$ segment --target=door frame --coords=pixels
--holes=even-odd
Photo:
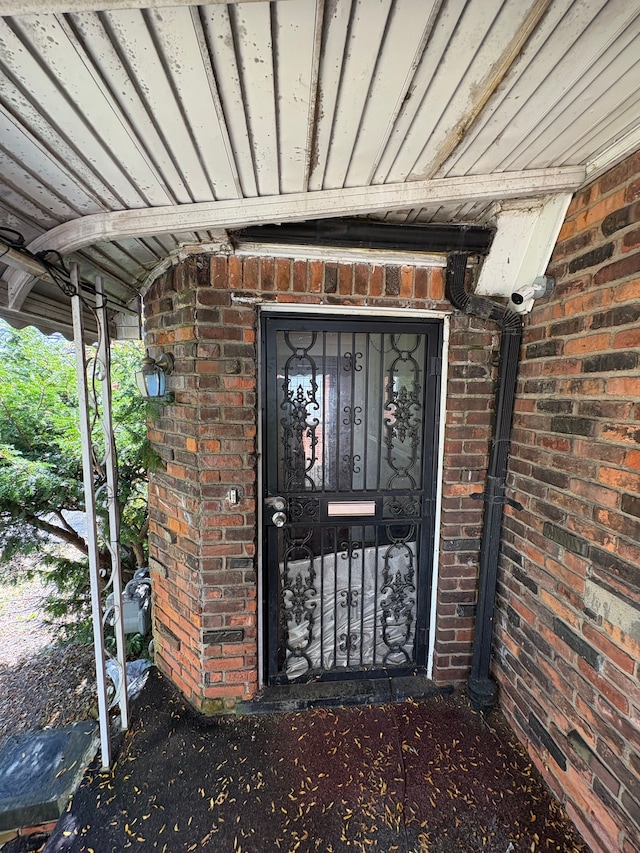
[[[386,319],[404,321],[431,319],[441,320],[443,324],[442,335],[439,418],[435,428],[437,444],[436,453],[436,481],[434,515],[434,534],[432,560],[431,597],[429,608],[429,637],[427,659],[427,678],[433,678],[435,639],[435,623],[437,612],[437,584],[439,576],[440,536],[441,524],[444,450],[448,370],[448,359],[451,311],[445,311],[359,306],[308,305],[281,303],[258,306],[256,347],[257,351],[257,431],[256,435],[257,477],[256,501],[257,517],[257,617],[258,661],[258,686],[260,690],[265,684],[265,625],[263,599],[264,593],[264,572],[266,556],[264,552],[264,514],[262,496],[264,484],[263,432],[262,423],[264,375],[263,352],[264,318],[281,314],[311,315],[315,317],[344,315],[356,319]]]

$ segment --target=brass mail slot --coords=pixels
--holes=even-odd
[[[374,516],[376,513],[376,503],[373,499],[369,501],[330,501],[327,505],[327,515],[330,517],[343,516]]]

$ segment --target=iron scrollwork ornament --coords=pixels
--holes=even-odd
[[[385,443],[387,450],[387,462],[392,473],[386,488],[396,487],[403,481],[406,487],[417,488],[418,484],[413,471],[418,467],[423,415],[421,380],[421,369],[414,355],[421,345],[421,336],[416,335],[414,346],[401,348],[401,335],[391,335],[391,348],[396,354],[388,369],[386,384],[387,399],[385,403]]]
[[[313,663],[307,651],[313,640],[316,617],[315,612],[317,591],[315,586],[316,576],[313,553],[309,545],[313,531],[307,530],[297,537],[293,528],[284,528],[285,547],[281,571],[282,579],[282,603],[281,619],[287,652],[286,669],[290,669],[296,658],[305,661],[307,670],[312,669]]]
[[[318,396],[317,365],[310,353],[316,343],[317,333],[310,333],[310,341],[308,346],[297,346],[292,343],[290,333],[285,331],[284,340],[291,352],[285,363],[282,390],[283,397],[280,407],[286,413],[281,419],[284,459],[285,488],[289,490],[315,490],[315,484],[310,473],[317,461],[317,452],[319,419],[312,413],[320,410]],[[306,377],[306,382],[300,381],[301,376]]]
[[[409,543],[411,537],[415,538],[415,527],[410,527],[405,537],[396,539],[384,552],[383,582],[381,593],[384,598],[381,602],[382,626],[382,639],[387,649],[383,657],[383,663],[411,663],[411,657],[407,649],[414,632],[415,612],[415,555]]]

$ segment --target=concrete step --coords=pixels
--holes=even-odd
[[[301,683],[293,682],[289,684],[265,687],[253,700],[241,702],[236,707],[236,713],[243,714],[295,712],[315,708],[329,708],[368,705],[381,705],[413,699],[417,701],[441,695],[448,695],[452,693],[452,687],[439,688],[423,674],[370,678],[343,679],[331,681],[317,681]]]
[[[58,820],[78,786],[87,767],[96,754],[99,742],[97,722],[85,721],[71,724],[63,728],[55,728],[25,733],[8,739],[0,750],[0,833],[4,834],[23,827],[31,827]]]

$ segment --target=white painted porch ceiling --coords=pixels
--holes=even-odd
[[[194,6],[181,2],[125,0],[0,0],[0,225],[19,231],[34,248],[60,249],[80,260],[84,275],[102,274],[111,297],[128,302],[156,266],[181,245],[218,240],[226,225],[367,213],[401,222],[488,222],[501,196],[494,179],[516,172],[522,188],[531,172],[531,195],[575,187],[640,145],[640,0],[280,0]],[[0,262],[0,316],[54,319],[59,297],[53,284],[28,282]],[[467,201],[459,192],[465,185],[476,188]],[[134,214],[158,207],[156,219]]]

